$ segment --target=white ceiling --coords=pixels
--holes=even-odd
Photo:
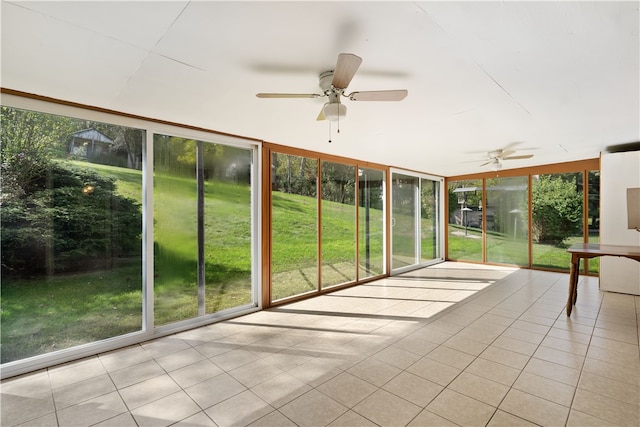
[[[490,170],[477,167],[488,151],[521,141],[519,154],[535,154],[531,159],[505,162],[505,169],[598,157],[607,146],[640,141],[640,69],[639,2],[395,2],[269,2],[167,1],[111,2],[2,1],[1,83],[3,87],[302,148],[446,176]],[[256,92],[318,93],[318,73],[334,68],[338,53],[354,53],[364,59],[348,90],[408,89],[409,95],[403,102],[344,102],[349,110],[338,135],[333,124],[330,137],[328,121],[316,121],[323,99],[257,99]]]

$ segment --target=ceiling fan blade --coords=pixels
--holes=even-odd
[[[497,157],[502,158],[508,157],[516,152],[516,150],[509,149],[507,150],[501,150]]]
[[[348,95],[350,100],[355,101],[401,101],[407,96],[408,92],[407,90],[387,90],[383,91],[368,91],[354,92]]]
[[[363,59],[353,54],[341,53],[338,57],[332,81],[332,84],[335,88],[344,89],[348,86],[358,69]]]
[[[528,154],[526,155],[520,155],[516,156],[502,157],[502,160],[510,160],[521,159],[525,159],[532,158],[533,156],[533,154]]]
[[[318,94],[303,94],[283,93],[259,93],[255,95],[259,98],[317,98],[323,95]]]
[[[496,160],[492,159],[486,162],[481,164],[481,165],[478,166],[482,167],[488,165],[495,162],[495,161]]]

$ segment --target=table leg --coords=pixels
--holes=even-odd
[[[566,308],[567,316],[571,315],[573,305],[574,305],[577,298],[577,291],[576,287],[577,283],[578,271],[579,258],[572,254],[570,271],[569,286],[568,299]]]
[[[578,287],[579,276],[580,258],[577,258],[575,265],[575,271],[573,289],[573,305],[575,305],[577,301]]]

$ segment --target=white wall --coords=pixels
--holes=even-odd
[[[600,243],[605,244],[640,246],[640,232],[627,229],[627,212],[626,189],[640,187],[640,151],[604,154],[601,158],[600,225]],[[600,286],[601,290],[640,295],[640,262],[624,258],[612,257],[600,257]]]

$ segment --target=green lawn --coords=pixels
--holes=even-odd
[[[19,280],[2,279],[2,363],[140,330],[142,322],[142,262],[138,258],[108,270]],[[195,185],[192,179],[156,173],[154,180],[154,263],[155,323],[161,325],[197,315]],[[209,180],[205,186],[206,201],[205,206],[206,312],[211,313],[251,302],[251,231],[250,188],[246,186]],[[314,198],[274,192],[274,242],[273,253],[274,289],[286,296],[317,289],[316,202]],[[354,208],[331,202],[323,202],[323,212],[331,220],[324,229],[325,238],[323,255],[327,269],[326,280],[331,284],[355,278],[354,251],[355,232],[354,221]],[[141,171],[74,161],[73,166],[93,169],[116,180],[118,193],[142,201]],[[372,266],[381,265],[382,232],[371,235]]]
[[[1,359],[4,363],[140,330],[142,323],[141,260],[128,265],[106,271],[23,280],[7,280],[3,278],[2,285],[1,338],[2,346]]]
[[[1,322],[2,363],[8,362],[140,330],[142,323],[142,261],[138,259],[119,260],[111,269],[93,272],[15,280],[3,277],[1,288]],[[193,179],[156,173],[154,180],[154,261],[155,323],[159,325],[197,316],[195,183]],[[251,302],[251,202],[249,186],[209,180],[205,186],[206,201],[205,206],[206,312],[211,313]],[[316,198],[275,192],[272,196],[272,258],[273,300],[317,290],[317,203]],[[323,287],[346,282],[356,278],[354,207],[325,201],[322,205],[323,218]],[[115,179],[119,193],[142,203],[142,182],[141,171],[74,161],[73,166],[90,168]],[[481,232],[469,228],[465,237],[464,228],[449,225],[449,256],[454,259],[481,261],[482,251]],[[534,245],[534,267],[568,269],[569,259],[563,246]],[[371,275],[383,272],[383,243],[382,212],[371,209]],[[489,253],[495,257],[511,255],[522,247],[501,236],[492,235]],[[427,230],[422,237],[424,251],[431,250],[431,235]],[[363,243],[364,210],[360,209],[360,239]],[[364,269],[364,245],[361,245],[359,269]]]
[[[449,224],[448,246],[450,259],[482,262],[482,237],[481,230],[468,228],[466,237],[463,227]],[[525,241],[516,241],[496,233],[490,233],[487,244],[487,257],[489,262],[522,265],[528,265],[528,247]],[[539,244],[534,242],[532,246],[532,253],[533,267],[547,269],[569,271],[570,267],[570,257],[566,251],[568,247],[575,243],[583,242],[583,237],[570,237],[560,245]],[[589,273],[597,274],[599,270],[597,260],[591,260],[589,266]]]
[[[154,207],[155,273],[154,287],[155,293],[155,322],[160,325],[197,316],[197,238],[196,187],[194,179],[159,173],[155,173]],[[251,303],[251,216],[250,191],[249,186],[208,180],[205,184],[204,226],[205,250],[206,314]]]

